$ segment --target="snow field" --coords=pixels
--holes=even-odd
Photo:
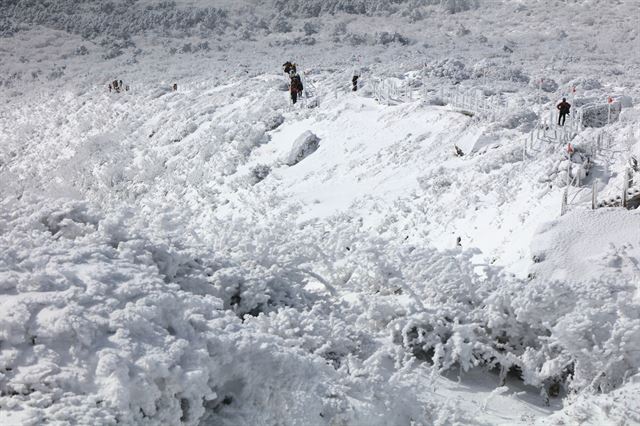
[[[335,99],[328,93],[318,108],[283,111],[287,95],[278,89],[280,78],[265,76],[245,82],[257,96],[237,97],[238,83],[206,91],[97,94],[64,97],[65,110],[40,105],[29,117],[46,124],[34,131],[15,109],[13,133],[21,145],[10,145],[5,176],[20,176],[7,191],[21,197],[5,201],[4,248],[21,247],[22,253],[4,259],[7,282],[40,283],[33,275],[48,277],[34,288],[6,285],[6,326],[13,349],[6,362],[4,408],[23,408],[21,422],[100,418],[102,422],[269,424],[284,416],[293,424],[391,424],[441,424],[474,422],[474,412],[488,423],[540,421],[559,405],[531,392],[559,384],[561,395],[619,388],[638,364],[633,355],[637,317],[626,314],[637,302],[633,286],[616,280],[598,281],[584,289],[583,283],[557,282],[554,273],[538,275],[530,284],[487,264],[494,262],[522,276],[528,274],[529,242],[536,224],[558,216],[560,189],[545,191],[535,177],[558,152],[541,146],[525,164],[516,142],[527,136],[511,129],[495,130],[447,108],[414,103],[388,107],[354,94]],[[293,167],[285,164],[296,137],[309,129],[320,138],[318,149]],[[465,398],[469,390],[438,376],[452,369],[478,378],[478,369],[494,371],[469,385],[477,397]],[[431,381],[418,392],[402,390],[422,377]],[[471,152],[463,158],[451,156],[455,141]],[[257,183],[251,171],[264,164],[270,172]],[[89,200],[84,202],[54,201],[59,194]],[[585,275],[604,277],[613,262]],[[582,330],[601,326],[595,341]],[[567,250],[561,246],[549,258],[562,259]],[[39,292],[52,293],[44,306]],[[466,250],[453,247],[459,235]],[[449,399],[461,398],[460,406],[450,406]],[[519,391],[519,379],[532,387]],[[570,293],[576,304],[563,303]],[[425,239],[445,252],[424,245]],[[609,308],[595,309],[605,299]],[[592,227],[603,232],[604,223]]]
[[[559,219],[566,146],[539,141],[521,151],[530,131],[562,95],[577,86],[576,103],[602,102],[609,94],[636,96],[637,3],[590,1],[553,4],[513,2],[276,2],[271,9],[254,8],[251,2],[217,4],[226,14],[199,2],[118,4],[103,13],[95,5],[53,1],[31,15],[25,4],[4,4],[0,30],[12,43],[0,45],[5,103],[0,113],[0,421],[10,424],[433,425],[468,424],[640,424],[638,394],[639,340],[636,212],[617,209],[590,210],[590,189],[595,179],[602,197],[621,193],[620,177],[637,151],[638,113],[632,102],[623,108],[620,121],[604,129],[613,141],[597,153],[594,166],[579,187],[571,188],[570,212]],[[494,121],[466,115],[437,97],[440,89],[460,86],[506,102],[510,113]],[[289,107],[278,65],[291,58],[300,62],[317,95],[317,107]],[[428,95],[387,106],[372,99],[368,82],[391,79]],[[296,140],[309,131],[318,137],[318,149],[291,166]],[[120,76],[133,87],[129,93],[107,94],[102,83]],[[598,130],[582,130],[576,149],[586,153]],[[360,92],[347,92],[351,70],[362,72]],[[466,154],[455,158],[454,143]],[[540,94],[536,81],[545,78]]]

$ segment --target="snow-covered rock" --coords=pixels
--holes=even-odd
[[[293,166],[303,160],[316,151],[319,147],[320,139],[315,134],[310,131],[306,131],[298,137],[295,140],[286,161],[287,165]]]

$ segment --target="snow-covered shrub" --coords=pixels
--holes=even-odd
[[[618,118],[620,122],[627,123],[633,123],[640,122],[640,110],[633,108],[626,108],[621,111],[619,118]]]
[[[419,9],[415,8],[410,8],[410,10],[403,13],[403,16],[408,16],[410,22],[413,23],[421,21],[425,18],[425,15]]]
[[[633,297],[635,286],[617,279],[591,284],[516,280],[486,266],[482,278],[475,273],[474,252],[416,247],[396,238],[388,240],[347,215],[293,227],[288,211],[254,227],[251,220],[210,222],[216,243],[190,247],[181,227],[168,234],[169,218],[136,216],[136,210],[101,213],[80,203],[9,200],[0,209],[0,265],[5,272],[0,287],[12,309],[0,309],[0,322],[13,352],[2,352],[2,362],[11,368],[0,375],[0,406],[4,411],[19,402],[41,420],[55,414],[62,421],[113,421],[158,424],[242,423],[238,418],[277,423],[278,416],[288,419],[307,419],[311,409],[332,421],[348,422],[362,410],[377,413],[375,404],[354,408],[345,392],[377,385],[382,396],[397,388],[380,378],[423,360],[439,370],[497,369],[503,380],[511,372],[535,387],[565,386],[568,390],[611,389],[638,368],[638,309]],[[314,295],[303,288],[311,284],[323,289]],[[328,297],[343,291],[350,295],[348,300]],[[258,200],[268,209],[278,200]],[[67,392],[59,399],[53,398],[57,387]],[[391,417],[386,424],[399,424],[398,417]],[[441,187],[452,187],[452,179]]]
[[[502,379],[511,371],[515,371],[528,384],[547,388],[555,384],[576,391],[592,386],[604,392],[620,386],[626,374],[636,372],[640,364],[640,358],[622,355],[637,347],[636,335],[640,332],[640,318],[637,312],[627,309],[617,310],[615,300],[630,292],[629,284],[613,280],[588,283],[572,284],[557,282],[513,282],[501,286],[499,275],[477,283],[474,275],[463,272],[471,265],[465,261],[465,256],[450,252],[448,258],[413,250],[404,261],[412,260],[411,266],[401,268],[403,277],[412,276],[411,282],[419,284],[421,277],[428,281],[426,285],[411,284],[412,290],[425,306],[411,314],[394,319],[388,326],[394,331],[394,341],[419,359],[430,362],[442,369],[459,368],[466,370],[479,366],[500,369]],[[432,259],[430,268],[423,264],[427,258]],[[603,311],[598,308],[602,303],[609,307]],[[419,268],[427,268],[422,275]]]
[[[210,50],[209,42],[208,41],[204,41],[198,43],[195,48],[195,51],[205,51],[205,52]]]
[[[352,33],[350,32],[345,35],[342,39],[342,41],[351,45],[352,46],[357,46],[367,44],[367,39],[366,35]]]
[[[317,136],[310,131],[306,131],[295,140],[286,161],[286,162],[290,167],[298,163],[310,155],[318,149],[320,140]]]
[[[586,166],[588,159],[579,154],[573,154],[571,160],[568,159],[561,161],[558,165],[555,183],[560,187],[566,186],[570,182],[575,182],[574,185],[578,185],[579,182],[583,182],[588,170]]]
[[[540,351],[529,349],[521,356],[525,381],[539,386],[550,380],[565,380],[565,385],[571,390],[582,390],[589,387],[598,391],[607,392],[619,386],[627,374],[637,372],[640,365],[640,358],[628,355],[637,348],[640,334],[640,317],[627,308],[634,303],[625,295],[629,294],[629,284],[614,277],[606,278],[602,280],[578,285],[555,282],[535,282],[527,286],[522,293],[515,295],[513,303],[519,319],[546,328],[549,338],[541,341]]]
[[[209,45],[207,41],[203,42],[201,42],[194,45],[191,43],[186,43],[179,49],[180,53],[195,53],[201,51],[209,51],[210,49]]]
[[[118,48],[111,48],[106,51],[102,56],[103,59],[107,60],[117,58],[115,57],[121,56],[124,52],[122,49]]]
[[[263,164],[260,164],[251,169],[251,173],[254,182],[257,183],[263,180],[269,175],[271,171],[271,167],[267,165]]]
[[[464,25],[460,24],[459,24],[457,29],[455,33],[457,37],[463,37],[469,34],[470,34],[471,31],[467,29]]]
[[[418,177],[418,182],[421,188],[425,191],[429,191],[436,195],[449,191],[453,183],[453,178],[451,174],[447,172],[448,171],[442,167],[439,168],[424,176]]]
[[[442,106],[446,106],[447,105],[447,101],[446,101],[438,94],[429,94],[425,100],[426,105]]]
[[[530,131],[535,125],[538,119],[537,113],[529,109],[516,109],[511,111],[510,111],[499,119],[499,125],[508,129],[514,129],[518,128],[525,132]]]
[[[301,45],[312,46],[316,44],[316,39],[313,37],[300,37],[302,38],[297,38],[294,43],[295,44]]]
[[[85,45],[81,45],[76,49],[75,54],[79,56],[87,55],[89,52]]]
[[[633,108],[634,105],[632,96],[627,95],[619,95],[621,96],[616,96],[614,97],[614,101],[616,101],[620,103],[620,108],[624,109]]]
[[[477,8],[479,5],[479,0],[442,0],[440,3],[444,9],[448,12],[452,14],[461,12],[466,11]]]
[[[601,82],[597,78],[591,77],[583,77],[571,81],[570,86],[586,91],[600,89],[602,86]]]
[[[279,112],[275,111],[268,114],[265,119],[264,123],[268,132],[274,130],[283,124],[285,120],[284,116]]]
[[[136,34],[152,32],[165,33],[163,32],[177,31],[207,35],[215,31],[223,30],[230,26],[226,11],[218,8],[178,8],[175,3],[163,2],[143,8],[133,2],[113,2],[83,3],[82,8],[72,1],[36,2],[0,2],[0,16],[11,16],[15,22],[40,25],[77,34],[90,39],[107,36],[117,39],[126,39]],[[109,50],[118,50],[113,47]]]
[[[333,38],[338,38],[343,35],[347,33],[347,22],[344,21],[340,21],[335,24],[330,34]]]
[[[307,21],[303,26],[303,30],[306,36],[310,36],[318,33],[320,27],[319,23]]]
[[[262,126],[256,126],[251,123],[241,122],[240,124],[234,125],[229,125],[224,127],[216,128],[215,131],[219,140],[226,143],[230,143],[234,147],[236,152],[244,157],[247,157],[253,149],[269,141],[269,135],[266,134],[266,129]]]
[[[516,82],[529,83],[530,79],[524,72],[522,69],[503,65],[493,60],[488,59],[484,59],[474,64],[472,68],[473,76],[476,78],[484,78],[494,80],[512,81]]]
[[[248,41],[254,41],[256,40],[256,36],[254,31],[244,28],[246,29],[241,30],[239,37],[241,40]]]
[[[0,37],[5,38],[9,38],[13,36],[18,30],[15,25],[14,21],[8,18],[9,15],[4,14],[0,19]]]
[[[410,44],[410,42],[408,38],[396,32],[391,33],[384,31],[382,32],[376,32],[374,35],[374,43],[376,44],[387,45],[393,43],[397,43],[404,46]]]
[[[553,93],[557,91],[559,87],[558,83],[554,80],[550,78],[546,77],[542,79],[534,79],[530,81],[531,87],[536,89],[541,88],[541,90],[547,93]]]
[[[225,415],[225,405],[235,408],[273,398],[259,389],[282,372],[318,370],[313,374],[323,376],[332,370],[319,354],[311,358],[296,350],[279,350],[281,338],[242,328],[241,314],[276,311],[278,303],[303,308],[305,300],[298,299],[302,272],[286,261],[255,257],[262,248],[274,253],[267,237],[255,242],[255,251],[245,251],[244,266],[206,251],[169,242],[167,218],[143,218],[130,211],[110,211],[107,216],[84,203],[30,199],[4,201],[0,207],[0,270],[0,337],[3,347],[0,356],[0,408],[4,411],[20,406],[31,422],[57,421],[74,423],[175,424],[199,424],[204,417],[218,424]],[[301,392],[299,386],[291,387],[301,405],[287,407],[298,415],[324,398],[310,386]],[[273,383],[285,399],[293,397],[286,385]],[[276,407],[272,414],[259,411],[263,419],[283,416]],[[257,368],[256,362],[266,362],[268,369]],[[257,380],[262,386],[254,387],[252,380]]]
[[[56,67],[47,74],[47,79],[50,80],[55,80],[59,79],[64,76],[65,73],[64,68],[66,67]]]
[[[21,72],[16,72],[9,76],[5,79],[0,79],[0,86],[11,87],[16,83],[22,79],[23,73]],[[55,74],[49,76],[50,79],[54,79],[57,78]],[[33,75],[33,73],[32,72],[32,76],[35,80],[37,78],[39,74]]]
[[[269,44],[273,46],[278,46],[282,47],[287,46],[310,45],[314,45],[316,43],[316,39],[313,37],[289,37],[285,38],[282,38],[274,41]]]
[[[597,128],[604,127],[609,122],[613,122],[617,121],[622,110],[622,104],[618,101],[614,101],[611,105],[607,104],[594,104],[586,105],[582,108],[583,116],[583,125],[587,127],[593,127]]]
[[[279,16],[273,20],[271,27],[271,31],[275,33],[287,33],[291,32],[293,28],[291,24],[288,22],[287,18],[280,16]]]
[[[155,255],[164,249],[139,236],[126,241],[111,235],[102,228],[104,219],[95,211],[81,204],[37,203],[14,207],[29,209],[33,215],[7,216],[5,203],[0,221],[1,227],[11,231],[0,235],[0,244],[5,255],[0,260],[3,270],[10,271],[10,280],[3,280],[0,319],[4,352],[2,359],[3,373],[0,379],[0,408],[5,409],[15,395],[21,394],[23,407],[30,410],[34,419],[43,421],[53,415],[58,420],[82,423],[109,422],[137,423],[148,417],[169,423],[177,423],[182,418],[194,423],[202,414],[204,401],[216,398],[211,385],[216,380],[212,375],[206,341],[211,319],[220,318],[221,301],[209,296],[197,297],[181,290],[179,285],[164,279],[171,267]],[[26,249],[34,266],[28,270],[22,268]],[[31,353],[28,359],[18,354]]]
[[[574,151],[570,156],[555,161],[549,164],[546,170],[545,176],[541,177],[541,182],[551,182],[560,187],[564,187],[570,182],[577,186],[583,183],[592,166],[591,159],[589,153],[592,148],[588,145],[572,145]]]
[[[303,1],[285,0],[274,0],[273,2],[276,9],[290,15],[305,17],[317,17],[323,14],[333,14],[337,12],[341,12],[353,14],[365,14],[369,9],[370,5],[365,2],[357,0],[307,0]]]
[[[456,81],[461,81],[469,79],[470,75],[466,68],[464,63],[456,59],[447,58],[443,60],[437,60],[431,63],[427,63],[424,69],[424,74],[429,77],[447,78]]]
[[[288,15],[307,17],[317,17],[324,14],[335,14],[340,12],[357,15],[373,15],[388,16],[396,13],[407,14],[426,6],[436,6],[449,13],[457,13],[477,8],[479,4],[479,0],[395,0],[391,2],[384,0],[373,0],[369,1],[355,0],[306,0],[302,1],[290,0],[273,0],[276,10]]]

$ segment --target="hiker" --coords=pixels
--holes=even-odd
[[[284,73],[290,75],[293,70],[294,73],[297,72],[296,67],[297,66],[289,61],[288,61],[283,64]]]
[[[174,91],[177,91],[177,83],[174,83],[172,87],[173,92]]]
[[[115,79],[112,83],[113,89],[117,92],[119,93],[120,89],[119,88],[118,81],[116,80]]]
[[[303,86],[299,74],[292,69],[290,76],[290,92],[293,105],[296,104],[299,95],[303,90]]]
[[[352,91],[357,91],[358,87],[358,81],[359,77],[357,74],[352,77]]]
[[[571,105],[566,101],[566,98],[563,98],[561,104],[560,102],[557,106],[558,111],[559,109],[558,125],[560,126],[564,126],[566,118],[566,117],[570,112]]]
[[[299,94],[303,92],[303,87],[301,79],[298,73],[292,70],[290,74],[290,91],[291,97],[293,104],[296,104]]]
[[[112,91],[112,85],[110,84],[109,83],[108,87],[110,94]]]
[[[124,88],[123,81],[121,80],[119,80],[119,85],[120,89],[123,89]]]

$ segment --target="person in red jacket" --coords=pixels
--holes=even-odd
[[[299,95],[303,91],[303,87],[301,79],[298,73],[293,70],[290,75],[290,93],[293,105],[296,103]]]
[[[563,126],[564,126],[566,118],[566,117],[570,112],[571,104],[569,104],[566,100],[566,98],[563,98],[561,104],[560,102],[557,106],[558,111],[559,109],[558,124],[558,125]]]

